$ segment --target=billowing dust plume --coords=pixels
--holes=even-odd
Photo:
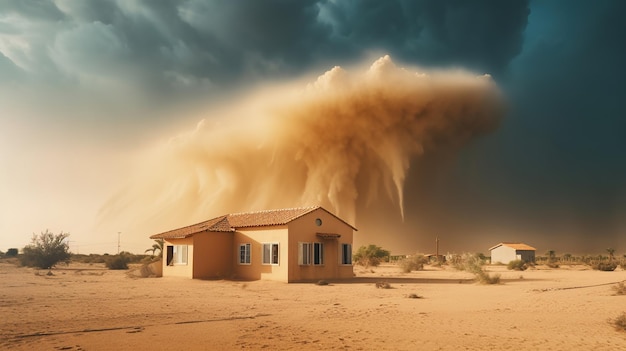
[[[337,66],[307,85],[274,87],[243,101],[229,112],[201,121],[193,131],[174,138],[140,162],[137,177],[103,208],[103,216],[113,219],[125,218],[142,228],[142,235],[186,225],[227,213],[278,208],[321,205],[357,226],[357,202],[387,201],[399,211],[403,212],[403,186],[412,159],[440,146],[461,146],[474,136],[492,130],[496,125],[502,112],[498,89],[489,76],[476,76],[459,70],[426,72],[400,68],[386,55],[374,62],[369,68],[356,72],[349,72]]]

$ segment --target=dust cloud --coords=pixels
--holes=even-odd
[[[308,84],[297,83],[274,86],[243,99],[236,105],[210,115],[193,130],[175,137],[152,150],[138,161],[136,171],[122,190],[105,204],[101,212],[102,220],[122,221],[136,233],[143,236],[205,220],[226,213],[278,208],[320,205],[357,226],[361,210],[374,202],[386,202],[402,216],[405,180],[412,160],[440,147],[461,147],[474,137],[494,129],[504,111],[499,89],[489,75],[478,76],[461,70],[431,71],[397,66],[387,55],[367,67],[346,69],[335,67]]]

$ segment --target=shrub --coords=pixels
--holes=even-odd
[[[626,295],[626,285],[623,283],[625,282],[619,282],[617,285],[612,287],[615,291],[615,295]]]
[[[328,281],[324,280],[320,280],[318,281],[314,284],[322,286],[329,285]]]
[[[24,247],[21,262],[25,266],[42,268],[43,269],[50,269],[60,262],[64,262],[68,263],[71,257],[68,244],[64,241],[70,234],[61,232],[57,236],[47,230],[38,236],[34,234],[30,245]]]
[[[623,312],[623,313],[614,320],[613,319],[613,324],[616,330],[621,331],[626,331],[626,312]]]
[[[428,263],[428,259],[423,255],[419,254],[417,255],[413,255],[404,259],[400,262],[400,266],[404,273],[408,273],[414,270],[423,270],[424,264]]]
[[[5,256],[8,257],[16,257],[18,254],[18,249],[16,248],[9,248],[6,253]]]
[[[607,271],[613,271],[616,269],[617,265],[616,263],[612,262],[599,262],[591,266],[594,270]]]
[[[112,256],[108,258],[107,257],[106,264],[105,262],[106,267],[112,270],[124,270],[128,269],[128,266],[129,258],[127,255],[123,254],[119,254],[119,255]]]
[[[474,274],[478,282],[482,284],[498,284],[500,281],[500,275],[490,275],[484,271],[483,266],[485,262],[479,255],[466,253],[464,254],[455,262],[454,267],[457,269],[469,272]]]
[[[389,251],[385,250],[378,246],[371,244],[367,246],[361,246],[354,255],[353,257],[356,264],[367,267],[372,266],[376,267],[381,263],[382,259],[390,255]]]
[[[524,271],[525,270],[529,267],[528,266],[526,262],[522,260],[513,260],[508,263],[507,268],[510,270]]]
[[[481,269],[481,270],[475,273],[476,278],[479,283],[484,284],[499,284],[500,282],[500,276],[499,274],[495,274],[491,275],[485,272],[485,271]]]

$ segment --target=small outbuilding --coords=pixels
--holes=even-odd
[[[491,264],[500,263],[507,264],[512,261],[519,260],[526,262],[534,262],[536,249],[535,248],[523,243],[502,242],[489,249],[491,254]]]
[[[353,233],[357,229],[320,206],[316,207],[283,209],[222,215],[206,221],[151,236],[150,239],[164,239],[163,262],[163,276],[174,276],[205,279],[232,279],[255,280],[263,279],[288,282],[311,281],[326,279],[343,279],[353,277],[352,254]]]

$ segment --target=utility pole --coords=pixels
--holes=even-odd
[[[121,232],[118,232],[118,248],[117,253],[119,256],[120,250],[120,238]]]
[[[437,235],[436,240],[436,258],[438,263],[440,263],[439,250],[439,239]]]

